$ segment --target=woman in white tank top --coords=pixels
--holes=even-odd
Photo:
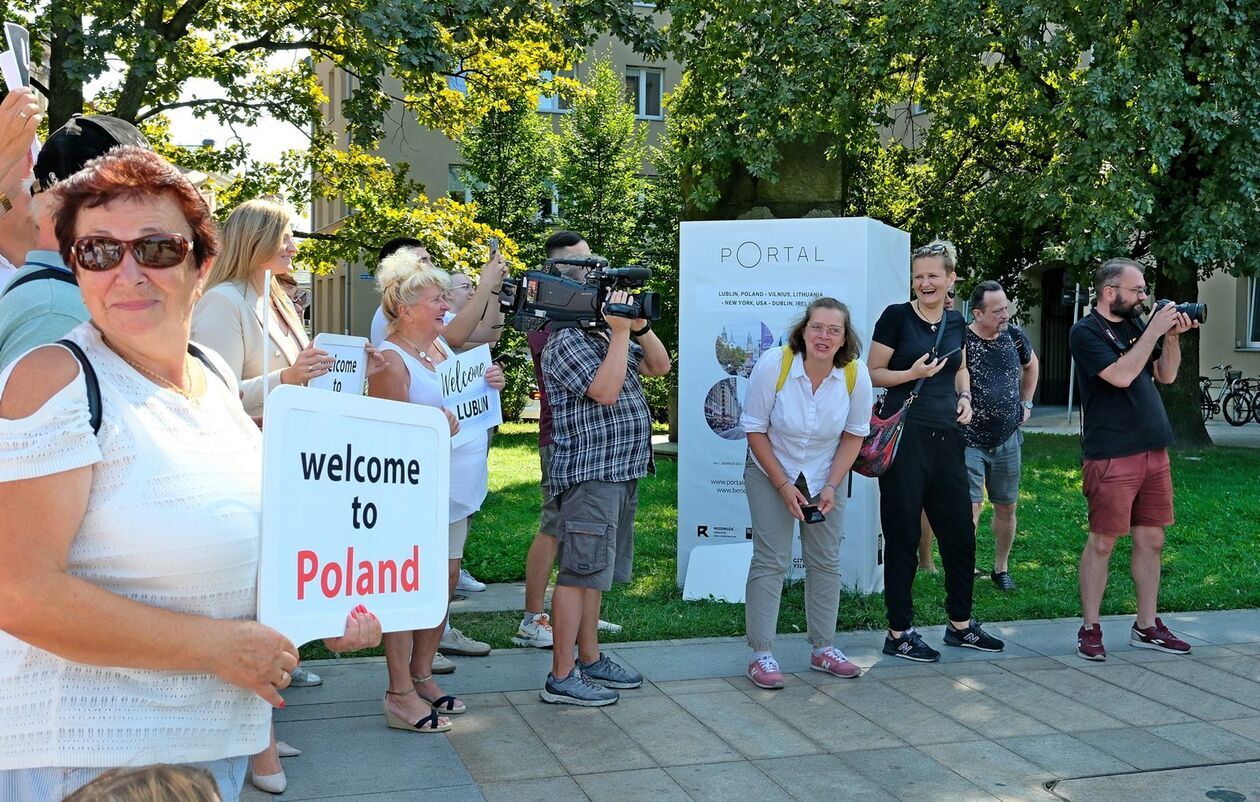
[[[380,347],[387,366],[369,379],[369,396],[442,408],[443,398],[435,369],[453,353],[441,336],[448,307],[445,297],[448,281],[447,274],[421,262],[412,252],[402,250],[384,260],[376,273],[389,334]],[[388,726],[418,732],[438,732],[451,729],[447,716],[466,712],[462,701],[444,693],[432,677],[432,665],[446,621],[432,629],[385,634],[385,645],[389,684],[383,705]],[[454,591],[458,579],[469,516],[478,510],[486,495],[488,479],[488,438],[476,437],[450,452],[449,563],[450,592]],[[484,376],[491,387],[501,390],[505,383],[499,367],[491,366]],[[458,423],[450,412],[445,410],[453,435],[458,431]]]

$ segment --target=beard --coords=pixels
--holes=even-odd
[[[1127,302],[1118,298],[1112,304],[1110,310],[1112,314],[1118,317],[1131,320],[1139,317],[1143,311],[1144,307],[1140,301]]]

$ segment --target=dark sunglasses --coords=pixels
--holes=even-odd
[[[156,234],[132,240],[122,240],[101,236],[80,237],[74,241],[71,251],[79,268],[90,271],[108,271],[118,266],[128,251],[139,265],[152,268],[170,268],[182,263],[192,248],[191,242],[179,234]]]

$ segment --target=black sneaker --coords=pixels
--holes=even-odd
[[[885,654],[917,662],[934,662],[940,659],[940,653],[930,647],[914,629],[910,628],[904,631],[901,636],[894,638],[890,633],[886,636],[882,651]]]
[[[1007,592],[1012,592],[1016,590],[1016,585],[1010,575],[1006,570],[1001,572],[992,572],[988,575],[1000,591]]]
[[[973,619],[968,627],[960,630],[947,623],[946,630],[943,641],[947,646],[964,647],[989,652],[1001,652],[1004,648],[1004,642],[983,631],[979,622]]]

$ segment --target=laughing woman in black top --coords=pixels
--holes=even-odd
[[[899,409],[921,377],[925,379],[919,394],[906,413],[906,425],[895,461],[880,479],[882,525],[885,539],[885,597],[889,631],[883,653],[921,662],[938,661],[940,653],[928,646],[913,628],[912,586],[917,566],[921,508],[926,514],[938,539],[945,577],[947,625],[944,644],[997,652],[1005,645],[987,633],[971,618],[975,555],[975,540],[964,455],[965,447],[958,425],[971,421],[969,379],[962,347],[965,328],[963,315],[945,308],[946,294],[955,282],[956,250],[950,242],[935,241],[914,251],[911,259],[913,302],[887,306],[875,326],[868,365],[873,386],[889,388],[883,406],[885,413]]]

